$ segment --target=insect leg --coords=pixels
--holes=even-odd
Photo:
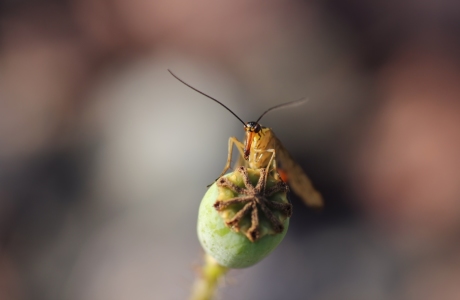
[[[239,151],[241,156],[244,156],[244,150],[243,152],[244,145],[238,139],[234,137],[230,137],[229,139],[228,146],[228,152],[227,161],[225,166],[222,172],[216,180],[222,176],[227,172],[231,165],[231,161],[233,152],[233,145],[235,145],[238,150]]]
[[[274,158],[276,157],[276,153],[275,149],[253,149],[253,152],[257,153],[261,153],[261,155],[265,152],[270,152],[271,154],[271,156],[268,163],[266,167],[266,172],[267,176],[265,179],[264,185],[264,189],[265,189],[266,181],[268,177],[269,172],[271,167],[272,169],[275,173],[275,175],[277,171],[276,166],[276,161]],[[272,165],[273,163],[273,167]]]

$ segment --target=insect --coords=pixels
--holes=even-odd
[[[226,106],[216,99],[204,93],[190,85],[178,77],[170,70],[168,70],[172,76],[188,87],[221,105],[237,118],[244,126],[245,134],[245,139],[244,144],[235,137],[230,137],[228,144],[228,154],[225,166],[218,179],[227,172],[231,165],[232,153],[235,145],[240,154],[237,166],[245,166],[254,169],[267,168],[267,172],[277,172],[283,180],[289,184],[291,188],[307,205],[315,207],[323,207],[323,200],[321,194],[314,188],[310,180],[300,166],[296,163],[270,128],[260,125],[259,121],[268,113],[278,109],[297,106],[306,102],[305,98],[277,105],[268,109],[260,115],[256,121],[245,122]]]

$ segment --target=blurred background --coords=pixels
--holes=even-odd
[[[77,0],[0,0],[0,300],[187,299],[203,254],[195,233],[198,206],[208,184],[221,172],[226,158],[228,137],[243,135],[241,123],[221,107],[178,82],[167,72],[168,68],[191,85],[221,100],[245,121],[255,120],[269,106],[307,96],[311,100],[304,106],[274,112],[263,118],[263,125],[270,126],[323,194],[327,205],[322,212],[312,211],[293,195],[294,212],[287,237],[272,255],[252,268],[230,271],[218,299],[460,299],[460,146],[460,4],[455,1],[365,1],[359,0],[289,1]]]

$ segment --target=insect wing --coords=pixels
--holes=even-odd
[[[313,187],[312,183],[301,167],[295,162],[286,149],[274,135],[273,137],[275,140],[275,146],[276,156],[275,158],[278,168],[287,175],[288,184],[294,192],[296,194],[309,206],[321,208],[323,205],[323,200],[321,194]]]

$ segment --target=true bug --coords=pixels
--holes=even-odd
[[[216,99],[206,94],[190,85],[178,77],[170,70],[168,70],[172,76],[188,87],[221,105],[237,118],[244,126],[245,134],[245,140],[244,144],[235,137],[230,137],[228,144],[228,152],[227,161],[221,174],[218,178],[225,174],[231,165],[233,146],[236,146],[240,154],[239,160],[237,164],[254,169],[267,168],[267,172],[272,171],[280,173],[282,179],[288,183],[291,188],[308,206],[321,207],[323,204],[322,196],[313,186],[310,180],[302,169],[293,159],[271,129],[260,125],[259,122],[266,114],[274,110],[283,108],[296,106],[305,103],[307,99],[301,99],[277,105],[268,109],[260,115],[256,121],[245,122],[226,106]]]

